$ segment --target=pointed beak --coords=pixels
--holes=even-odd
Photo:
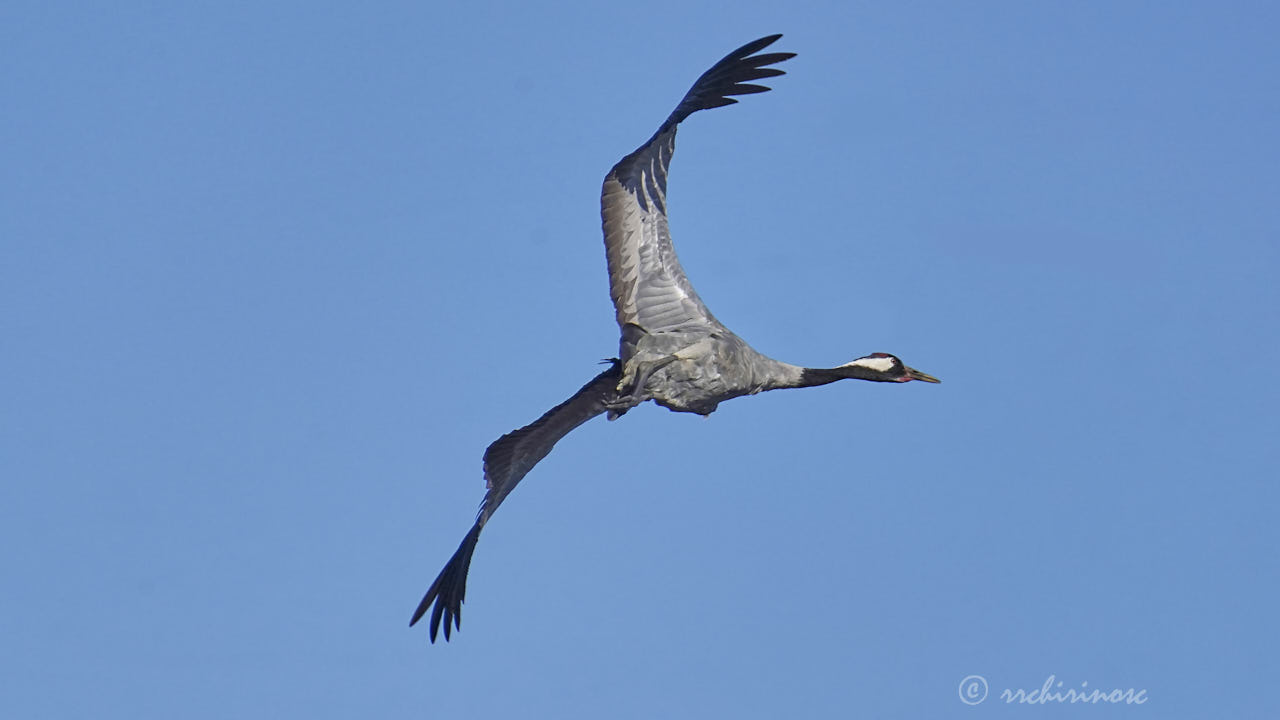
[[[909,367],[905,367],[907,380],[917,380],[937,384],[942,382],[939,379]]]

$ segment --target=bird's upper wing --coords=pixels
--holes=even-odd
[[[474,525],[425,595],[413,615],[410,625],[416,624],[434,603],[430,623],[430,639],[435,642],[442,619],[446,641],[450,638],[451,626],[460,628],[460,613],[465,594],[467,573],[481,529],[504,499],[528,472],[549,453],[556,443],[575,428],[605,411],[605,402],[617,395],[616,387],[620,377],[619,363],[615,360],[611,367],[582,387],[569,399],[553,408],[529,425],[504,435],[489,446],[484,455],[484,471],[488,488]]]
[[[651,333],[690,328],[699,324],[721,327],[694,290],[676,257],[669,231],[666,210],[666,184],[668,168],[673,152],[677,125],[694,112],[738,102],[729,96],[765,92],[770,88],[748,82],[784,74],[782,70],[766,67],[794,57],[794,53],[755,54],[782,36],[773,35],[745,44],[722,59],[696,81],[677,107],[646,143],[617,163],[604,179],[601,201],[604,233],[612,298],[620,328],[635,325]]]

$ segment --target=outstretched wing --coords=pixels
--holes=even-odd
[[[450,639],[450,625],[460,629],[460,614],[465,595],[467,573],[481,529],[510,492],[535,465],[546,456],[560,439],[582,424],[605,411],[605,403],[617,395],[616,387],[620,377],[619,362],[613,361],[612,366],[585,385],[566,401],[553,408],[531,424],[502,436],[488,447],[484,456],[484,471],[488,488],[474,525],[427,592],[412,616],[410,626],[416,624],[433,605],[430,622],[430,639],[434,643],[443,619],[445,639]]]
[[[612,297],[619,326],[625,331],[630,324],[652,333],[710,325],[717,328],[722,327],[695,292],[677,258],[671,240],[666,213],[666,181],[678,124],[694,112],[736,103],[732,96],[763,92],[771,89],[748,81],[783,75],[783,70],[767,67],[794,57],[794,53],[755,54],[781,37],[773,34],[744,45],[726,56],[700,77],[659,129],[645,144],[618,162],[606,176],[602,192],[602,217]]]

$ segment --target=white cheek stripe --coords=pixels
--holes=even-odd
[[[890,370],[894,367],[894,362],[892,358],[882,358],[868,357],[866,358],[860,358],[850,362],[842,366],[858,366],[867,368],[879,372],[886,372]]]

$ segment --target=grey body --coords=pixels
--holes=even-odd
[[[602,186],[601,209],[611,294],[621,335],[619,358],[565,401],[529,425],[502,436],[485,450],[484,469],[488,489],[474,525],[415,610],[411,626],[431,610],[430,637],[434,643],[442,621],[446,639],[459,626],[469,564],[481,529],[513,488],[569,431],[605,412],[611,421],[647,399],[675,411],[710,415],[724,400],[772,389],[814,386],[849,378],[886,382],[936,379],[907,367],[896,358],[879,352],[834,368],[806,368],[776,361],[759,353],[718,321],[698,296],[675,255],[666,215],[666,182],[678,124],[694,112],[736,103],[732,96],[768,91],[750,81],[784,74],[769,66],[793,57],[792,53],[755,54],[780,38],[780,34],[759,39],[732,52],[701,76],[652,137],[611,169]]]
[[[634,340],[624,340],[622,374],[617,388],[621,396],[633,383],[644,363],[662,364],[650,374],[642,389],[628,399],[622,400],[611,411],[611,419],[620,414],[626,405],[650,400],[671,410],[709,416],[722,401],[798,383],[802,369],[776,361],[757,352],[738,336],[724,328],[712,329],[701,328],[656,332],[637,332]]]

